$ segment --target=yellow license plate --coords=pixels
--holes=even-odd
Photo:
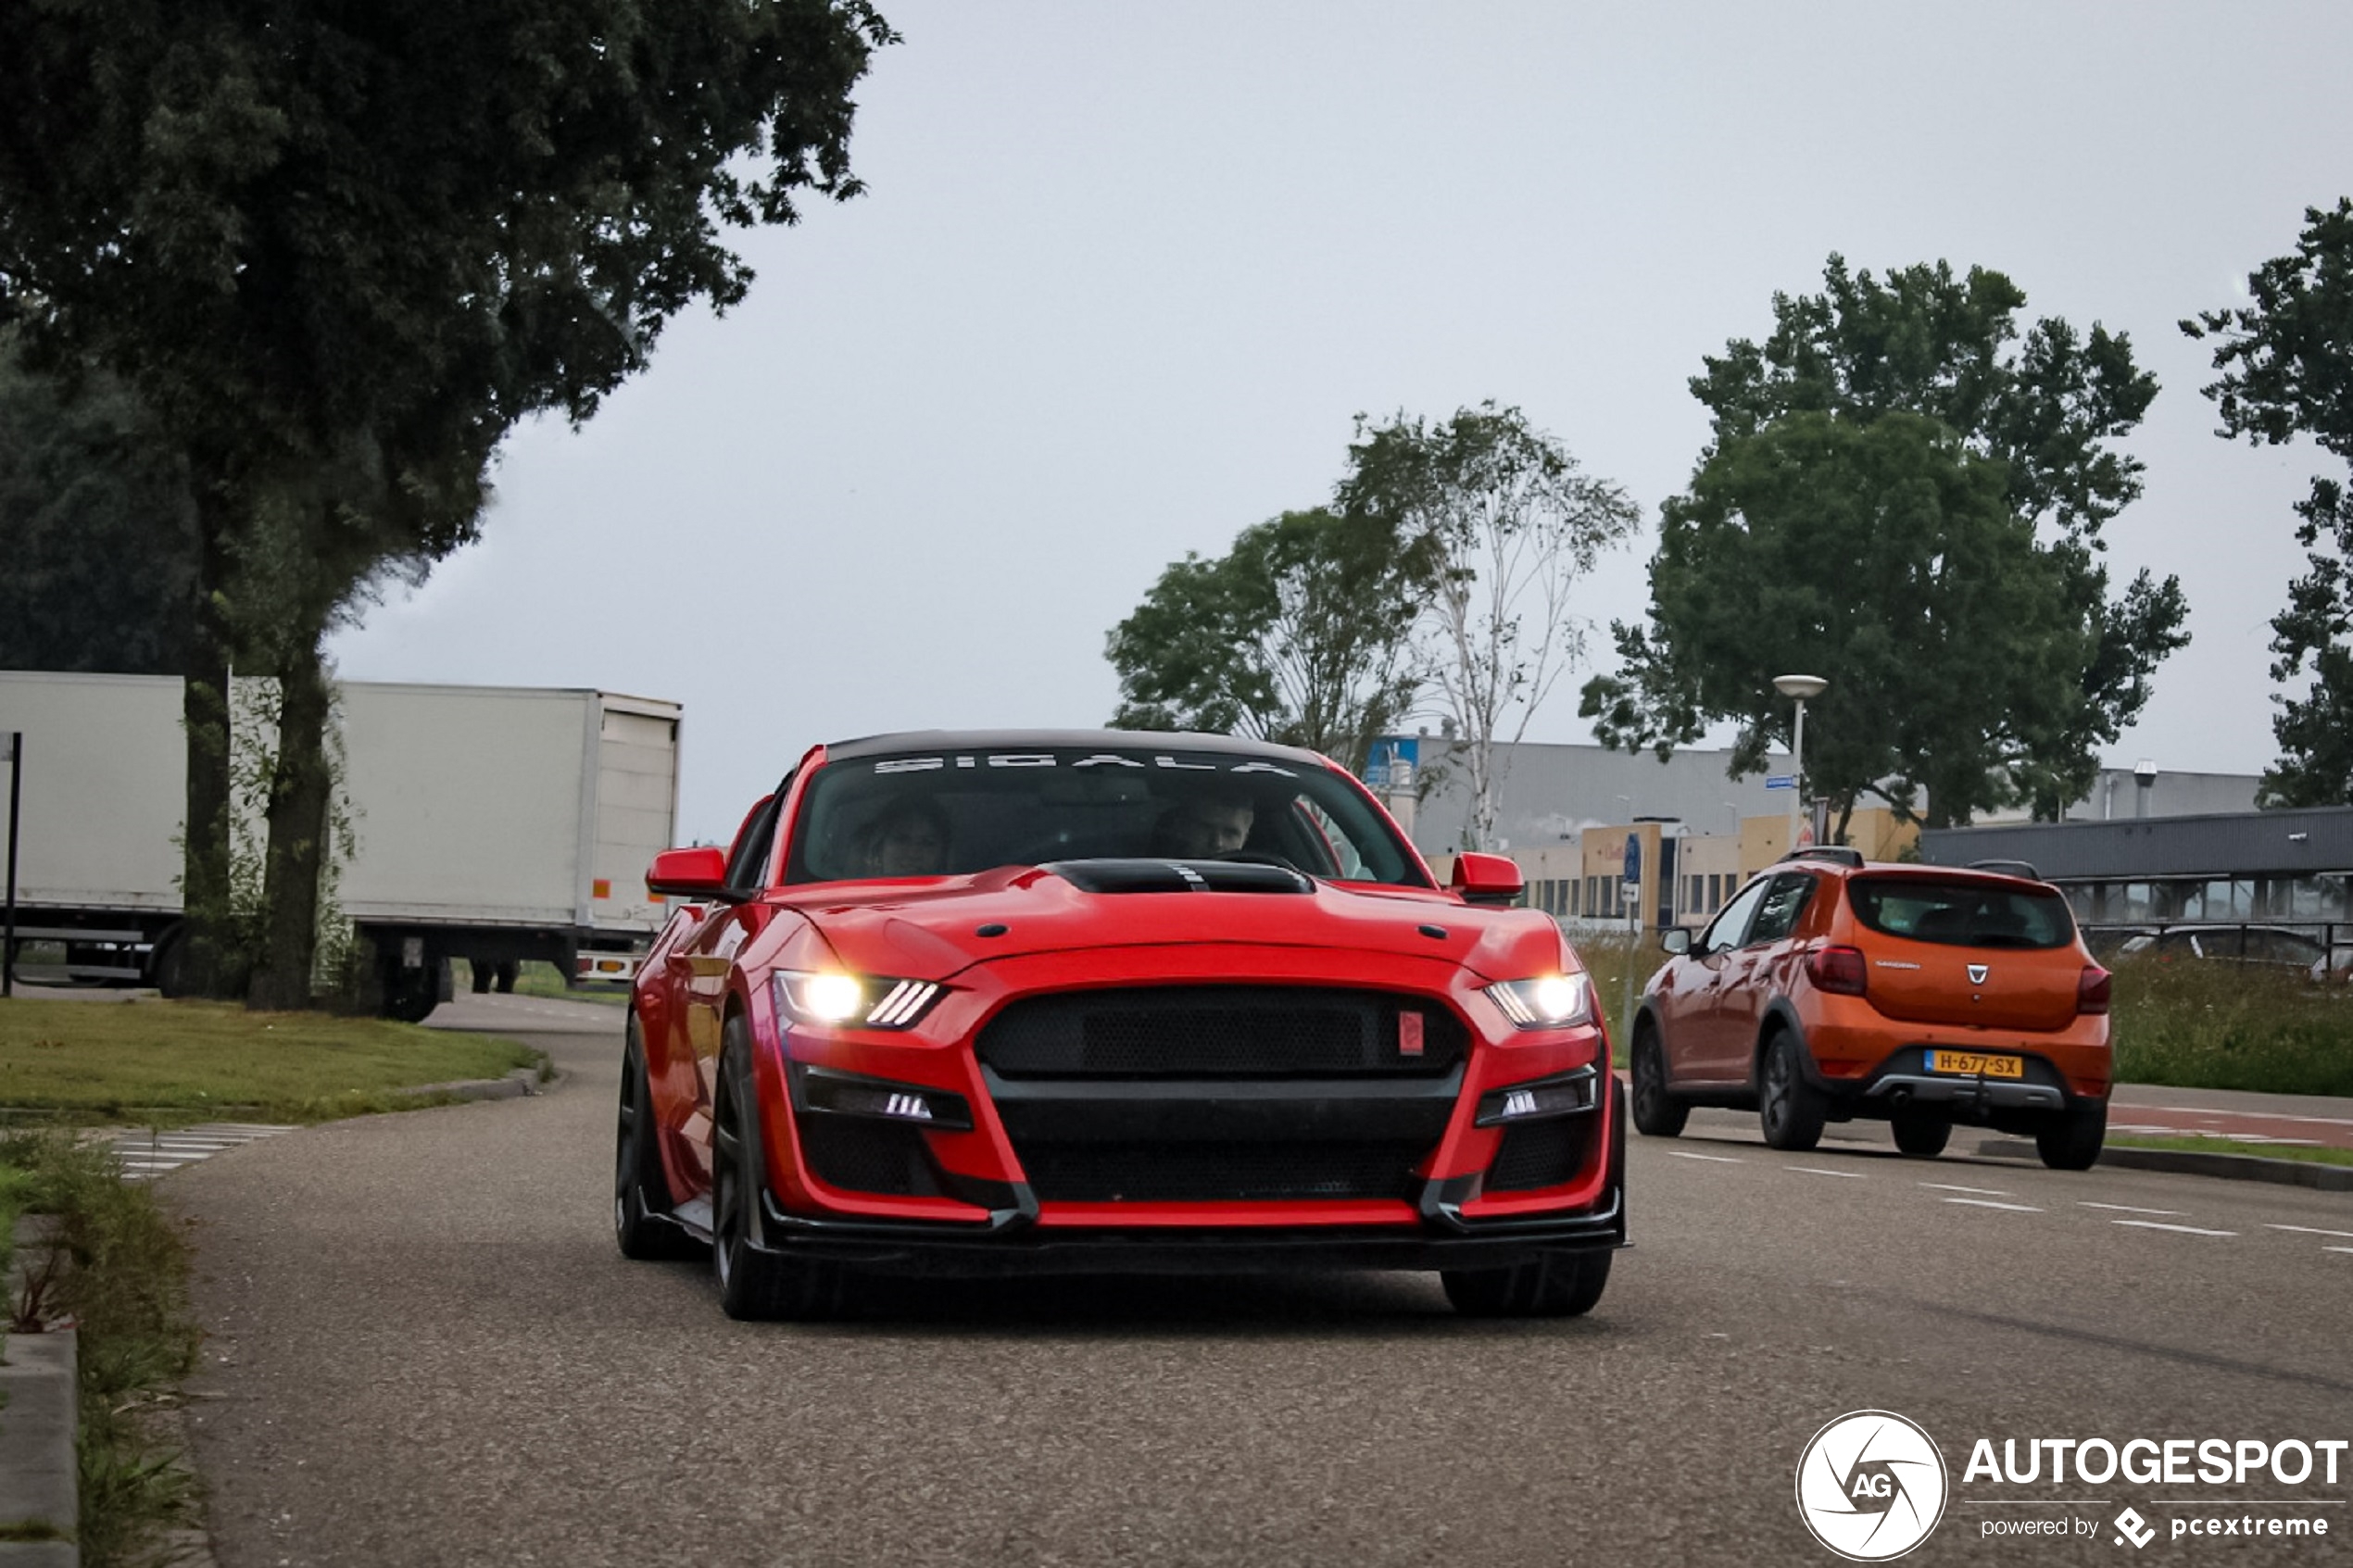
[[[1930,1068],[1932,1073],[2020,1080],[2024,1074],[2024,1061],[2021,1057],[1943,1050],[1930,1052]]]

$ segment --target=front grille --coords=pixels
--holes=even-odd
[[[1465,1058],[1467,1043],[1464,1024],[1443,1005],[1377,991],[1277,986],[1178,986],[1066,993],[1016,1001],[984,1027],[975,1045],[980,1060],[1006,1078],[1046,1077],[1229,1078],[1256,1076],[1444,1075]],[[1419,1054],[1403,1049],[1419,1034]]]
[[[819,1113],[804,1115],[798,1121],[802,1152],[812,1173],[824,1184],[844,1190],[896,1196],[937,1196],[941,1190],[921,1132],[912,1127]]]
[[[1575,1115],[1507,1126],[1483,1186],[1488,1193],[1530,1190],[1563,1185],[1575,1179],[1585,1160],[1593,1118],[1590,1115]]]
[[[1048,1202],[1206,1202],[1234,1200],[1411,1198],[1418,1186],[1410,1171],[1428,1147],[1420,1143],[1348,1141],[1282,1143],[1219,1141],[1139,1144],[1042,1144],[1025,1147],[1020,1153],[1036,1197]]]

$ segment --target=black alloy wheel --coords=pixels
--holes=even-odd
[[[730,1318],[747,1321],[823,1321],[840,1311],[845,1281],[840,1265],[822,1261],[794,1259],[754,1246],[752,1232],[765,1181],[756,1089],[751,1079],[749,1030],[739,1014],[727,1022],[720,1067],[713,1144],[713,1264],[723,1309]]]
[[[1894,1112],[1890,1119],[1894,1144],[1903,1155],[1918,1158],[1932,1158],[1941,1155],[1948,1143],[1954,1125],[1949,1116],[1931,1110],[1908,1108]]]
[[[1761,1128],[1768,1146],[1780,1150],[1800,1152],[1813,1149],[1819,1142],[1827,1120],[1828,1098],[1806,1079],[1795,1037],[1785,1029],[1775,1035],[1767,1048],[1761,1073],[1759,1106]]]
[[[2096,1163],[2104,1147],[2107,1115],[2106,1100],[2078,1100],[2035,1133],[2037,1150],[2046,1167],[2057,1170],[2085,1171]]]
[[[692,1237],[668,1218],[669,1210],[638,1022],[633,1014],[628,1022],[620,1088],[616,1136],[614,1216],[616,1243],[623,1257],[639,1261],[666,1261],[694,1257],[699,1248]]]
[[[1655,1025],[1646,1019],[1636,1025],[1631,1068],[1631,1120],[1635,1130],[1648,1136],[1675,1137],[1686,1128],[1690,1106],[1672,1098],[1667,1090],[1662,1045]]]
[[[1613,1254],[1607,1250],[1549,1253],[1529,1262],[1504,1268],[1441,1271],[1441,1282],[1449,1300],[1458,1313],[1471,1317],[1498,1318],[1577,1316],[1588,1312],[1599,1302],[1608,1282]]]

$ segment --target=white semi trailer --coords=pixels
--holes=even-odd
[[[420,1019],[447,994],[451,960],[497,966],[543,958],[569,972],[623,979],[669,911],[643,887],[647,864],[673,840],[680,707],[593,690],[341,683],[340,732],[354,839],[334,898],[373,952],[385,1012]],[[174,678],[0,671],[0,734],[23,734],[18,888],[19,943],[63,947],[66,979],[172,986],[181,933],[180,841],[186,780],[182,683]]]

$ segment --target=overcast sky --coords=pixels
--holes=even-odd
[[[761,273],[743,307],[679,320],[641,375],[582,431],[543,421],[510,441],[483,540],[334,643],[346,678],[604,687],[686,703],[681,836],[719,837],[809,743],[911,726],[1099,724],[1117,702],[1102,640],[1172,558],[1223,550],[1241,527],[1327,498],[1358,412],[1441,415],[1488,397],[1515,405],[1642,503],[1653,532],[1589,581],[1582,609],[1596,621],[1640,615],[1658,502],[1686,482],[1706,427],[1685,382],[1729,337],[1765,335],[1773,291],[1813,292],[1830,251],[1875,271],[1937,257],[2006,270],[2043,313],[2125,332],[2164,388],[2131,447],[2147,463],[2146,495],[2109,528],[2118,581],[2144,563],[2184,580],[2196,642],[2161,669],[2145,719],[2109,756],[2173,769],[2257,771],[2272,758],[2266,626],[2300,563],[2289,508],[2322,458],[2216,439],[2207,356],[2174,322],[2243,298],[2246,272],[2293,247],[2304,207],[2353,193],[2352,6],[2319,4],[1645,5],[1277,3],[1134,6],[880,0],[906,42],[883,52],[861,92],[852,160],[870,193],[741,242]],[[1534,720],[1531,739],[1591,740],[1575,712],[1576,675]]]

